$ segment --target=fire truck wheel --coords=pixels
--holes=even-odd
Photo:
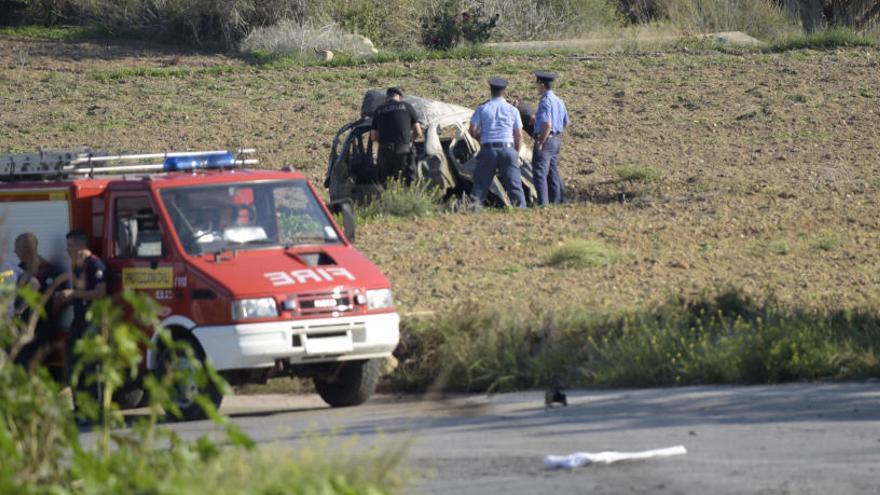
[[[375,359],[360,361],[345,362],[333,376],[318,377],[314,378],[315,388],[324,401],[333,407],[344,407],[360,405],[370,398],[375,390],[380,376],[380,360]]]
[[[188,421],[206,419],[207,415],[195,399],[200,396],[205,396],[218,408],[222,400],[222,395],[216,386],[208,380],[207,383],[200,383],[197,373],[205,359],[200,347],[191,341],[194,356],[200,363],[193,362],[182,349],[178,351],[175,359],[170,349],[162,349],[158,355],[157,372],[160,379],[167,373],[173,370],[179,374],[179,378],[171,389],[171,397],[181,412],[181,418],[168,413],[169,419]]]

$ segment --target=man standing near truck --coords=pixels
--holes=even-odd
[[[76,362],[74,351],[76,343],[86,332],[88,328],[86,314],[92,302],[107,295],[106,270],[105,263],[88,249],[88,237],[83,231],[76,229],[71,231],[66,235],[67,251],[71,261],[72,270],[71,287],[62,291],[59,295],[59,301],[60,305],[73,304],[74,317],[67,340],[65,357],[69,379]]]
[[[20,262],[18,266],[22,271],[18,279],[18,287],[30,287],[34,292],[38,292],[48,298],[55,289],[55,284],[58,274],[54,267],[45,259],[39,255],[38,246],[38,237],[33,233],[27,232],[16,237],[14,245],[14,251]],[[16,357],[16,363],[26,366],[30,366],[34,360],[42,359],[42,355],[46,353],[51,345],[54,331],[51,319],[51,304],[45,304],[45,316],[39,318],[36,323],[32,340],[21,349]],[[16,312],[26,324],[30,323],[31,309],[27,307],[23,300],[16,299]]]
[[[378,169],[380,183],[385,185],[389,179],[402,177],[407,184],[411,184],[417,177],[415,166],[415,152],[413,141],[421,137],[422,131],[416,110],[409,103],[402,101],[403,91],[395,86],[387,89],[385,103],[377,108],[373,114],[372,119],[371,141],[378,143]]]

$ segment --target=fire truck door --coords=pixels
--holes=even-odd
[[[177,305],[182,304],[183,292],[174,282],[183,274],[184,266],[175,257],[171,249],[167,229],[161,224],[150,196],[145,193],[134,193],[126,192],[111,195],[111,210],[108,241],[109,245],[106,251],[106,262],[111,276],[109,290],[113,293],[118,293],[126,287],[154,298],[160,305],[160,318],[172,313]]]

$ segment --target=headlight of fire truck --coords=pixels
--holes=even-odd
[[[278,315],[276,301],[270,297],[267,298],[239,300],[232,302],[232,316],[233,320],[243,320],[257,318],[264,318],[275,317]]]
[[[382,309],[393,307],[393,299],[391,289],[379,289],[377,290],[369,290],[366,292],[367,306],[369,310]]]

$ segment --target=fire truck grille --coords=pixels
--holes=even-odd
[[[352,295],[349,291],[335,292],[307,293],[296,295],[298,311],[302,316],[338,316],[345,313],[351,312],[354,308]]]
[[[345,335],[350,331],[353,343],[362,343],[366,342],[367,329],[364,323],[360,321],[350,323],[313,325],[304,324],[293,326],[292,329],[294,331],[293,340],[293,347],[302,347],[302,339],[301,335],[305,334],[309,339],[324,338],[322,337]]]

